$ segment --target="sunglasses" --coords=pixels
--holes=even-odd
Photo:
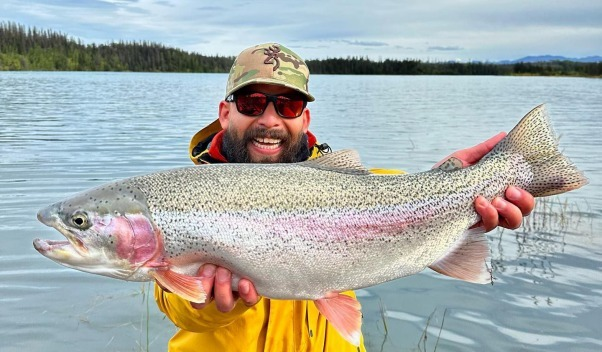
[[[280,95],[269,95],[257,92],[245,93],[233,94],[226,98],[226,102],[235,102],[238,111],[243,114],[249,116],[258,116],[263,114],[269,102],[273,103],[275,110],[280,117],[290,119],[299,117],[301,115],[307,104],[307,100],[303,98]]]

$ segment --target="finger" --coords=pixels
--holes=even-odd
[[[199,275],[201,278],[203,288],[207,295],[206,299],[204,303],[197,303],[191,302],[192,307],[198,309],[202,309],[213,300],[213,289],[215,277],[216,270],[216,266],[212,264],[204,264],[199,270]]]
[[[519,208],[523,216],[529,215],[533,210],[535,206],[535,200],[533,196],[528,192],[522,189],[513,186],[509,186],[505,193],[505,195],[507,200]]]
[[[501,132],[496,135],[492,137],[487,140],[467,149],[464,156],[466,163],[473,164],[477,162],[485,155],[499,142],[506,136],[506,132]]]
[[[481,222],[486,232],[490,231],[497,227],[499,222],[499,217],[498,212],[495,207],[482,196],[478,196],[475,202],[475,209],[481,217]]]
[[[480,152],[484,154],[488,153],[490,150],[506,136],[506,132],[501,132],[483,142],[480,143],[473,147],[475,150]]]
[[[494,206],[498,213],[501,220],[500,222],[500,226],[510,229],[515,229],[521,226],[523,217],[521,210],[513,204],[503,199],[498,197],[493,200],[491,204]]]
[[[251,281],[242,278],[239,282],[238,292],[241,299],[247,306],[253,306],[259,301],[259,297],[255,288]]]
[[[462,167],[470,166],[476,163],[484,156],[498,143],[506,136],[506,132],[501,132],[496,135],[483,142],[480,143],[472,147],[460,150],[453,153],[433,166],[434,169],[438,167],[450,158],[454,157],[462,162]]]
[[[230,271],[222,267],[218,267],[216,271],[216,275],[214,285],[214,297],[217,309],[222,312],[227,312],[231,311],[234,307],[235,301],[232,291],[231,282],[231,275]]]

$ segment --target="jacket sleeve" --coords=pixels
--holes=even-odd
[[[175,325],[181,329],[197,333],[208,332],[230,324],[244,314],[249,308],[240,300],[237,301],[233,310],[227,313],[223,313],[217,310],[214,300],[203,309],[196,309],[191,306],[190,302],[175,294],[165,291],[155,283],[155,299],[159,308]]]

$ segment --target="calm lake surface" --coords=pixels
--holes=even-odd
[[[538,207],[519,230],[489,232],[495,285],[477,285],[450,279],[427,270],[417,275],[358,291],[364,312],[363,329],[369,351],[455,351],[602,351],[602,79],[521,77],[340,76],[312,76],[311,89],[317,101],[309,104],[312,114],[311,130],[334,149],[357,148],[366,166],[404,169],[409,172],[424,171],[453,151],[476,144],[502,130],[509,131],[527,111],[545,101],[565,152],[589,176],[590,184],[583,189],[538,203]],[[84,73],[0,72],[0,351],[164,351],[175,327],[156,309],[150,284],[131,283],[84,273],[63,267],[39,255],[31,245],[35,237],[62,239],[60,234],[36,221],[37,210],[74,193],[111,180],[191,164],[187,156],[189,137],[217,115],[217,103],[224,95],[226,75],[214,74]]]

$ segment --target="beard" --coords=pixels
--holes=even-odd
[[[307,136],[303,131],[294,136],[288,134],[284,131],[264,129],[264,128],[247,129],[242,137],[238,137],[235,131],[227,128],[224,134],[222,148],[225,158],[232,163],[288,163],[304,161],[309,157],[308,140]],[[248,150],[248,144],[253,142],[255,138],[266,138],[279,139],[283,148],[280,154],[277,158],[266,157],[260,160],[252,160]]]

